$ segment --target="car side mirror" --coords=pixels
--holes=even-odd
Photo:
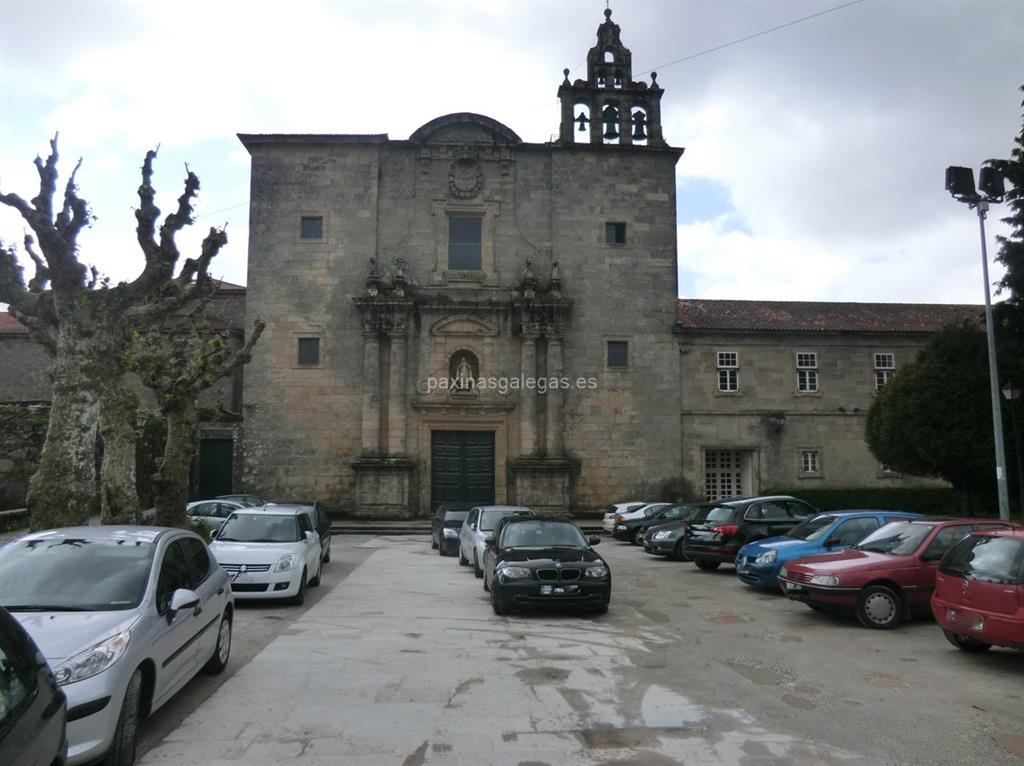
[[[484,539],[484,543],[486,547],[496,548],[497,544],[496,540],[492,535]]]
[[[588,538],[588,542],[591,546],[599,544],[601,542],[601,538],[596,536],[591,536]]]
[[[218,526],[211,529],[209,533],[209,537],[211,541],[215,539],[218,535],[220,531],[220,527]]]
[[[845,543],[839,538],[830,538],[825,542],[825,547],[845,546]]]
[[[929,552],[927,551],[921,554],[920,560],[923,562],[932,562],[940,560],[943,556],[943,552],[935,552],[937,551]]]
[[[316,537],[315,533],[311,530],[307,530],[304,534],[304,543],[312,543]]]
[[[189,589],[179,588],[174,591],[171,598],[169,610],[167,614],[168,622],[172,621],[178,612],[184,610],[193,609],[199,606],[200,602],[200,596],[194,591]]]

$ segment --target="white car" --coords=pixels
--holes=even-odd
[[[67,765],[90,764],[103,757],[106,764],[128,765],[134,761],[138,727],[142,718],[164,706],[201,669],[220,674],[227,665],[230,653],[234,605],[227,577],[198,535],[186,530],[141,526],[90,526],[34,532],[6,545],[0,552],[0,601],[35,641],[67,698]],[[0,688],[5,684],[6,669],[0,661]],[[0,710],[5,695],[0,690]]]
[[[616,516],[623,515],[637,510],[649,504],[644,501],[628,501],[614,504],[610,510],[604,514],[602,525],[605,532],[611,533],[614,528]]]
[[[483,576],[482,564],[484,559],[485,541],[492,533],[499,520],[505,516],[518,515],[536,515],[530,508],[518,506],[490,505],[476,507],[472,509],[463,524],[460,532],[458,558],[459,563],[464,566],[472,564],[475,576],[479,578]]]
[[[320,537],[310,524],[309,517],[303,509],[267,506],[261,509],[243,509],[234,512],[215,533],[209,548],[230,578],[232,591],[236,599],[284,598],[297,605],[303,603],[307,586],[319,586],[322,566]]]
[[[204,522],[214,529],[219,528],[231,513],[250,506],[245,502],[240,500],[218,499],[196,501],[188,503],[186,507],[186,513],[190,521],[200,521]]]

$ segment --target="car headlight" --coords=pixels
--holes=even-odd
[[[286,554],[280,558],[274,568],[273,572],[282,572],[291,570],[295,562],[295,554]]]
[[[774,563],[778,558],[778,554],[776,550],[770,550],[758,556],[755,560],[755,564],[765,565]]]
[[[124,654],[128,646],[131,636],[131,630],[126,630],[85,650],[65,661],[54,670],[54,676],[60,686],[83,680],[99,674],[108,668]]]
[[[673,533],[670,531],[660,531],[653,534],[652,540],[657,541],[664,540],[668,538]]]
[[[584,573],[586,578],[599,579],[604,578],[608,576],[608,569],[604,566],[594,566],[586,569]]]
[[[502,576],[511,579],[522,579],[529,578],[531,574],[531,570],[525,567],[510,566],[502,568],[499,572]]]
[[[815,575],[811,577],[810,582],[812,585],[829,586],[835,586],[839,584],[839,577],[831,575]]]
[[[788,575],[788,571],[786,567],[783,566],[780,570],[779,575],[781,577],[785,577]]]
[[[443,531],[443,537],[450,539],[454,539],[459,537],[459,532],[452,528],[445,528]]]

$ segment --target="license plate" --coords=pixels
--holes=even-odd
[[[541,595],[563,595],[577,591],[577,586],[561,586],[543,585],[539,587]]]
[[[798,592],[803,590],[799,584],[790,582],[786,582],[785,587],[787,592]]]

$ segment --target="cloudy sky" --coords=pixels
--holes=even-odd
[[[633,55],[634,77],[655,68],[662,88],[664,137],[687,151],[678,165],[680,294],[687,297],[974,303],[982,301],[977,219],[943,191],[943,168],[1007,156],[1020,129],[1024,55],[1024,4],[1018,0],[824,0],[615,0],[611,10]],[[196,230],[182,242],[190,255],[207,227],[227,223],[231,243],[214,264],[217,277],[245,283],[249,157],[234,135],[238,132],[384,133],[401,140],[432,118],[455,111],[480,112],[507,124],[528,142],[545,142],[558,133],[557,89],[566,66],[572,79],[585,76],[585,55],[603,18],[604,0],[449,0],[333,2],[19,2],[0,0],[0,189],[32,196],[37,182],[31,160],[58,129],[65,170],[81,155],[80,187],[99,219],[81,238],[83,258],[116,280],[134,277],[141,265],[133,232],[139,164],[147,148],[160,144],[156,179],[165,211],[179,194],[186,161],[203,179]],[[0,210],[0,239],[19,241],[24,230],[18,217]],[[990,249],[1001,227],[995,206],[989,230]]]

